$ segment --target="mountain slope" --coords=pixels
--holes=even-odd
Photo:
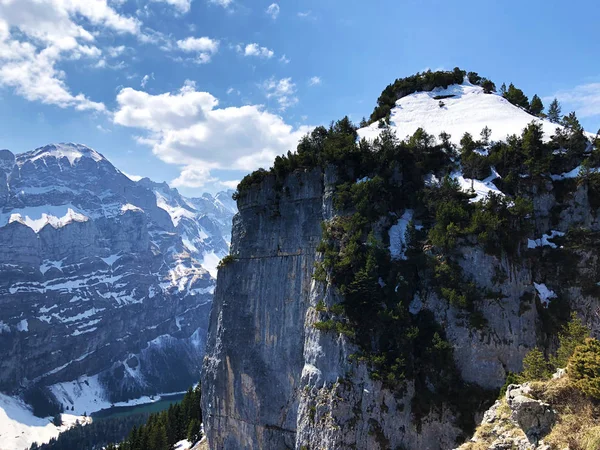
[[[206,212],[166,186],[146,180],[135,182],[126,177],[98,152],[79,144],[56,144],[15,156],[7,150],[0,151],[0,304],[0,391],[13,395],[33,391],[33,386],[49,386],[61,405],[80,414],[120,401],[160,392],[182,391],[196,382],[204,349],[205,333],[215,280],[201,264],[206,254],[225,255],[229,236],[220,234],[234,212],[221,206],[221,202],[207,195],[206,203],[217,205]],[[180,208],[187,208],[180,220],[172,214]]]
[[[471,84],[465,77],[463,84],[437,88],[429,92],[417,92],[399,99],[391,112],[390,121],[391,128],[396,131],[398,137],[402,139],[413,134],[419,127],[436,137],[443,132],[450,134],[453,142],[458,143],[466,131],[476,139],[485,126],[491,129],[491,140],[505,140],[507,136],[520,133],[531,121],[536,120],[542,124],[546,139],[549,139],[559,125],[537,117],[512,104],[500,95],[494,93],[486,94],[482,87]],[[377,122],[359,130],[359,135],[371,140],[380,133],[379,124]],[[445,97],[437,100],[433,97]]]

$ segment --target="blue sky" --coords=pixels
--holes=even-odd
[[[600,61],[597,56],[599,4],[591,1],[474,1],[320,0],[292,1],[255,0],[0,0],[0,146],[18,153],[50,143],[74,141],[94,147],[126,173],[169,182],[189,196],[233,186],[247,171],[269,164],[274,155],[293,149],[298,138],[315,125],[326,124],[347,114],[356,121],[370,114],[382,89],[394,79],[430,68],[475,70],[498,84],[513,82],[530,96],[536,93],[544,99],[558,96],[565,112],[575,109],[586,129],[593,132],[600,128]]]

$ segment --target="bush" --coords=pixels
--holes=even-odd
[[[592,338],[586,338],[583,344],[576,348],[568,363],[568,372],[569,376],[573,381],[576,387],[581,390],[584,394],[596,399],[600,399],[600,342]]]
[[[225,267],[231,263],[235,262],[235,257],[232,255],[228,255],[221,259],[221,260],[218,265],[218,269],[221,269]]]

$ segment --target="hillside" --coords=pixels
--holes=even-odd
[[[521,372],[523,359],[536,346],[551,354],[556,350],[558,332],[574,311],[597,337],[600,266],[596,253],[600,228],[600,150],[571,114],[558,125],[541,119],[493,93],[489,80],[481,79],[481,87],[465,81],[466,71],[418,74],[395,82],[384,90],[368,126],[358,129],[347,117],[314,131],[300,142],[296,152],[276,158],[272,168],[251,173],[241,182],[236,193],[239,211],[234,223],[231,252],[219,268],[202,377],[202,400],[209,448],[290,448],[451,449],[472,437],[478,418],[493,402],[510,374]]]
[[[0,301],[3,306],[0,312],[0,390],[20,406],[19,397],[27,400],[39,416],[51,416],[60,409],[78,416],[130,400],[144,401],[144,396],[185,390],[196,381],[203,355],[207,323],[215,282],[215,260],[227,254],[230,237],[225,224],[231,220],[235,210],[218,199],[231,194],[207,195],[199,199],[186,199],[174,190],[146,179],[134,183],[98,152],[80,144],[55,144],[17,155],[7,150],[0,151]],[[31,423],[38,426],[49,421],[31,419]],[[32,442],[33,437],[21,436],[19,442]],[[1,442],[13,449],[13,441]],[[39,436],[50,436],[56,429]],[[28,416],[25,409],[18,417]]]

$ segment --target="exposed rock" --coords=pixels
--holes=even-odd
[[[511,417],[520,427],[524,431],[530,442],[536,443],[548,433],[555,422],[556,418],[556,414],[547,403],[527,397],[529,390],[528,386],[511,385],[507,388],[506,399],[512,411]]]
[[[54,391],[66,408],[78,400],[65,393],[64,383],[75,382],[82,375],[96,375],[111,402],[142,395],[183,390],[197,381],[203,354],[209,312],[215,281],[201,265],[205,254],[213,252],[217,259],[227,253],[229,234],[222,234],[224,224],[235,211],[210,195],[197,201],[185,199],[175,190],[146,180],[136,183],[124,175],[100,154],[85,146],[74,144],[49,145],[17,156],[6,150],[0,151],[0,342],[0,390],[11,394],[34,385],[54,386]]]

